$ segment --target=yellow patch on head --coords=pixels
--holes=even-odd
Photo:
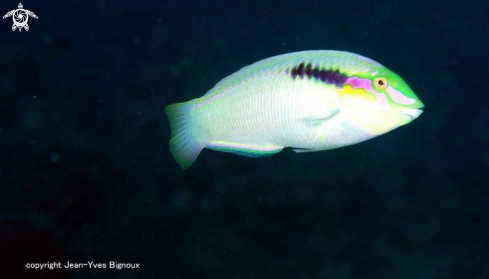
[[[365,90],[361,88],[357,88],[353,89],[350,85],[345,85],[342,91],[340,96],[348,102],[347,100],[351,99],[356,100],[360,100],[368,102],[375,102],[377,101],[376,96],[372,94],[365,91]]]

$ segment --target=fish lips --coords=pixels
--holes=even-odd
[[[403,109],[402,108],[401,113],[407,116],[411,119],[411,121],[419,117],[423,112],[423,110],[421,109]]]

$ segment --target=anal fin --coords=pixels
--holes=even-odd
[[[258,158],[273,155],[281,151],[283,148],[282,146],[278,146],[267,144],[258,145],[238,143],[234,143],[222,141],[212,141],[205,147],[212,150],[231,153],[244,156]]]
[[[307,153],[314,152],[323,151],[323,150],[307,149],[295,149],[291,150],[294,151],[296,153]]]

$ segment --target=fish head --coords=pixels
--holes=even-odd
[[[404,80],[395,73],[380,65],[379,66],[360,71],[349,76],[344,84],[343,89],[340,95],[340,101],[342,106],[342,110],[346,112],[352,122],[373,136],[377,136],[388,132],[399,127],[409,123],[421,115],[424,105]]]

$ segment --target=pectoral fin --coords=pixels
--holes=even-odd
[[[340,113],[340,108],[336,108],[331,110],[328,112],[323,113],[325,114],[315,115],[310,115],[299,120],[303,122],[307,125],[312,127],[316,127],[320,125],[326,121],[329,121]]]
[[[301,120],[305,125],[313,131],[310,132],[316,134],[317,141],[321,142],[325,140],[327,136],[327,127],[331,125],[330,121],[340,114],[340,108],[334,108],[321,115],[312,115]],[[315,149],[297,148],[292,150],[297,153],[305,153],[322,151],[325,149]]]

